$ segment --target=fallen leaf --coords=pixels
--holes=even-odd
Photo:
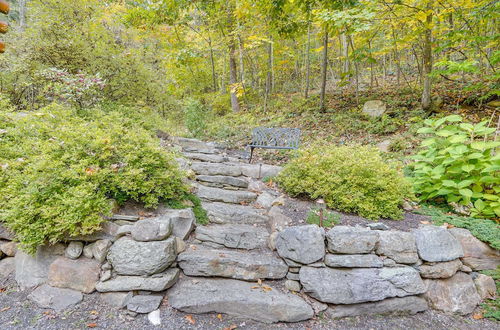
[[[2,293],[6,291],[6,288],[0,288],[0,293]]]
[[[251,289],[258,289],[261,287],[259,286],[252,286]]]
[[[262,280],[261,279],[257,279],[259,280],[257,281],[259,285],[262,285]]]
[[[185,318],[190,324],[194,325],[196,322],[192,315],[186,315]]]
[[[232,330],[237,329],[237,326],[233,324],[234,325],[230,325],[230,326],[223,329],[224,330]]]
[[[90,314],[94,315],[98,315],[100,313],[98,311],[94,310],[92,310],[91,312],[90,310]]]
[[[484,317],[482,313],[477,313],[473,315],[473,319],[477,320],[485,318]]]
[[[12,308],[10,307],[6,307],[2,309],[1,308],[0,312],[4,312],[9,310]]]
[[[218,314],[217,317],[221,322],[222,320],[222,314]]]
[[[431,223],[428,221],[420,221],[421,224],[424,224],[427,225]]]
[[[97,323],[88,323],[87,326],[89,328],[93,328],[97,327]]]

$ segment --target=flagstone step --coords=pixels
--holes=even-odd
[[[200,226],[196,228],[195,237],[200,241],[214,243],[227,248],[241,249],[245,249],[249,250],[253,249],[266,247],[269,236],[268,230],[266,228],[243,224],[224,224],[222,225],[218,225]]]
[[[266,214],[266,210],[262,209],[257,209],[251,206],[232,204],[217,202],[203,202],[202,206],[207,212],[209,218],[211,223],[225,224],[229,223],[240,224],[266,224],[269,219]]]
[[[257,194],[249,191],[233,190],[227,190],[223,189],[204,186],[205,185],[197,185],[197,190],[196,195],[201,199],[205,201],[220,202],[231,203],[235,204],[248,203],[254,202],[257,198]]]

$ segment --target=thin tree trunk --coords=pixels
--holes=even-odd
[[[431,28],[432,18],[432,13],[429,11],[426,18],[426,29],[424,35],[423,61],[423,88],[421,101],[423,109],[427,111],[431,108],[431,79],[430,75],[432,71],[432,32]],[[430,1],[427,9],[431,10],[432,3]]]
[[[307,36],[306,61],[306,82],[305,87],[304,96],[307,100],[308,97],[310,85],[310,36],[311,38],[310,32],[311,22],[309,19],[308,23]]]
[[[272,57],[273,49],[271,40],[269,40],[268,45],[268,54],[267,69],[266,80],[265,89],[264,108],[264,112],[268,111],[267,110],[267,105],[270,94],[272,90],[272,71],[273,61]]]
[[[216,92],[217,90],[217,80],[215,68],[214,54],[212,44],[211,37],[209,36],[208,40],[210,51],[210,58],[212,74],[213,86],[213,91]]]
[[[237,96],[237,86],[236,88],[237,80],[237,69],[234,40],[232,36],[230,36],[229,49],[229,58],[230,80],[230,90],[231,104],[233,112],[239,112],[240,110],[239,102]]]
[[[328,28],[329,27],[325,26],[324,36],[323,51],[322,72],[321,90],[320,99],[320,111],[324,111],[326,107],[325,104],[326,82],[327,75],[328,53]]]
[[[26,8],[27,0],[19,0],[19,24],[21,31],[25,31],[24,30],[26,26]]]
[[[348,44],[348,38],[346,34],[344,33],[341,34],[341,38],[342,56],[344,61],[343,62],[343,71],[342,71],[344,75],[348,74],[350,69],[350,65],[348,55],[349,57]]]

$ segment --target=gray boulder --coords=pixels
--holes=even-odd
[[[416,244],[414,236],[410,233],[398,231],[381,231],[379,234],[379,242],[376,251],[377,254],[386,256],[398,263],[405,264],[413,264],[418,261],[418,257]]]
[[[479,303],[480,303],[481,299],[477,291],[471,276],[461,272],[457,272],[453,277],[447,279],[431,280],[425,280],[427,288],[426,292],[424,296],[427,300],[431,308],[448,313],[456,313],[462,315],[466,315],[472,313]]]
[[[79,241],[73,241],[69,243],[65,251],[65,256],[70,259],[78,259],[81,255],[83,251],[83,243]]]
[[[154,219],[146,219],[136,222],[131,231],[131,235],[134,240],[143,242],[164,240],[172,233],[173,227],[172,221],[169,219],[162,220],[153,218]]]
[[[380,268],[384,266],[383,260],[376,255],[372,254],[348,255],[337,255],[327,254],[325,258],[325,264],[330,267],[347,268]]]
[[[227,157],[217,154],[208,154],[200,153],[188,152],[184,152],[183,155],[187,158],[198,161],[205,162],[216,163],[220,163],[224,162],[228,160]]]
[[[164,296],[156,295],[136,295],[129,299],[126,306],[128,310],[138,313],[144,314],[149,313],[155,310],[159,307],[162,300]]]
[[[278,175],[281,171],[282,167],[278,166],[263,164],[241,164],[242,175],[256,179],[260,179],[268,177],[274,177]]]
[[[126,237],[122,237],[115,242],[110,249],[108,255],[108,260],[112,265],[115,271],[121,275],[150,275],[162,272],[174,262],[176,257],[176,246],[175,239],[172,237],[164,241],[142,242],[138,242]]]
[[[339,304],[351,304],[374,301],[379,301],[391,297],[400,297],[420,294],[425,292],[425,287],[417,271],[411,267],[375,268],[338,269],[328,268],[316,268],[307,266],[300,269],[300,281],[305,292],[314,298],[326,303]]]
[[[256,203],[266,209],[268,209],[272,207],[274,200],[275,202],[276,197],[267,192],[262,192],[264,193],[260,194],[256,201]]]
[[[432,279],[441,278],[448,278],[452,276],[461,268],[462,264],[457,258],[456,260],[446,262],[423,264],[418,267],[421,277],[426,278],[434,278]]]
[[[383,115],[386,111],[386,106],[384,102],[380,100],[371,100],[366,102],[365,101],[362,112],[367,115],[371,117],[379,117]]]
[[[133,293],[131,292],[104,292],[99,295],[100,300],[109,306],[118,308],[122,308],[126,306],[128,301],[133,297]]]
[[[496,287],[495,280],[491,277],[484,274],[479,274],[474,278],[474,282],[478,293],[481,299],[481,300],[490,299],[495,299],[497,290]]]
[[[89,259],[92,259],[93,257],[93,249],[94,243],[90,243],[90,244],[85,245],[83,249],[83,256]]]
[[[8,257],[10,258],[5,258],[0,260],[0,279],[2,279],[7,277],[15,271],[15,258],[13,257]]]
[[[265,210],[260,209],[256,209],[250,206],[231,204],[216,202],[203,202],[202,206],[207,212],[210,222],[222,224],[230,223],[247,224],[267,224],[268,218],[265,214]]]
[[[202,185],[198,185],[197,196],[202,199],[207,201],[239,204],[242,203],[249,203],[255,201],[258,195],[249,191],[231,190],[227,190],[218,188],[208,187]]]
[[[280,256],[302,264],[310,264],[322,259],[325,254],[325,234],[324,229],[316,225],[307,225],[305,226],[300,226],[288,227],[279,233],[276,240],[276,247],[277,251]]]
[[[453,228],[448,231],[460,242],[464,252],[462,260],[463,263],[474,270],[492,270],[500,266],[500,251],[492,248],[472,235],[469,230],[461,228]]]
[[[213,154],[217,153],[217,151],[214,145],[195,139],[188,138],[174,137],[173,138],[173,142],[177,145],[181,146],[182,150],[186,152],[192,152],[208,154]]]
[[[53,309],[58,312],[69,308],[79,303],[83,300],[83,296],[81,292],[69,289],[55,288],[48,285],[42,285],[37,288],[31,293],[29,294],[28,299],[36,303],[39,307]]]
[[[268,213],[271,230],[272,232],[279,231],[283,230],[289,226],[292,222],[291,218],[284,214],[282,210],[279,206],[272,206]]]
[[[450,261],[464,256],[462,247],[457,239],[445,228],[430,225],[419,228],[414,231],[418,253],[421,259],[428,262],[435,262]]]
[[[53,261],[65,252],[65,247],[61,244],[57,244],[52,246],[43,246],[39,247],[33,256],[26,253],[21,250],[16,253],[15,260],[15,277],[16,281],[22,290],[35,287],[46,282],[48,277],[49,267]]]
[[[14,240],[15,239],[15,235],[10,231],[3,225],[0,222],[0,239],[10,240]]]
[[[196,228],[195,235],[198,240],[205,242],[210,242],[222,245],[228,248],[243,249],[251,249],[260,248],[266,246],[269,235],[268,231],[264,228],[241,224],[226,224],[222,225],[200,226]]]
[[[224,279],[194,279],[186,277],[171,289],[168,293],[169,304],[174,308],[187,313],[223,313],[242,318],[249,318],[261,322],[269,323],[282,322],[297,322],[312,318],[314,313],[311,307],[302,299],[296,295],[288,293],[282,293],[279,289],[266,286],[259,287],[252,283],[243,281]]]
[[[373,231],[367,228],[343,226],[335,226],[326,233],[328,251],[332,253],[357,254],[371,253],[374,249],[379,239],[379,231]]]
[[[220,175],[214,176],[200,175],[196,177],[197,181],[201,182],[206,185],[219,188],[229,187],[240,188],[247,188],[249,184],[246,180],[240,178],[229,176],[218,176]]]
[[[255,281],[259,279],[280,279],[285,277],[289,268],[282,260],[271,253],[255,252],[243,252],[232,250],[214,250],[197,248],[196,250],[190,249],[178,255],[178,260],[179,266],[187,276],[214,276]]]
[[[134,291],[138,290],[143,291],[161,292],[169,288],[174,285],[178,278],[180,273],[179,269],[175,268],[171,268],[164,272],[147,277],[137,276],[116,276],[116,277],[104,282],[98,282],[96,286],[97,291],[102,292],[113,292]]]
[[[417,296],[409,296],[405,297],[401,297],[389,298],[381,301],[364,303],[349,305],[339,305],[331,306],[325,313],[327,317],[334,318],[349,317],[365,315],[384,314],[394,313],[401,314],[409,314],[411,315],[428,310],[428,305],[425,299]]]
[[[8,242],[7,242],[0,244],[0,252],[2,252],[8,257],[14,257],[16,254],[18,249],[17,248],[17,243],[12,241]]]
[[[94,291],[96,284],[99,279],[100,269],[100,265],[96,260],[92,259],[81,258],[77,260],[73,260],[65,257],[59,257],[49,266],[48,280],[48,284],[54,287],[73,289],[85,293],[90,293]]]
[[[106,259],[109,249],[111,245],[111,241],[107,239],[102,239],[104,240],[99,240],[95,241],[92,245],[92,252],[93,256],[98,262],[103,263]]]

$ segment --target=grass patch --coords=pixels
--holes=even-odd
[[[197,224],[206,225],[209,223],[209,219],[207,213],[203,208],[201,204],[201,200],[197,196],[193,194],[187,194],[182,201],[173,200],[169,200],[164,204],[168,207],[172,209],[183,209],[188,207],[192,207],[194,215],[195,215]]]
[[[340,216],[339,214],[332,211],[329,211],[324,209],[323,212],[323,220],[322,224],[324,228],[329,228],[334,226],[335,225],[340,223]],[[312,208],[309,212],[306,221],[309,224],[315,224],[319,226],[320,226],[320,208]]]
[[[441,207],[428,205],[424,205],[421,209],[416,212],[417,213],[430,216],[432,221],[435,225],[440,225],[447,223],[458,227],[467,229],[477,238],[482,241],[487,243],[492,247],[496,249],[500,249],[500,225],[494,220],[465,217],[459,216],[449,213],[447,209]]]

